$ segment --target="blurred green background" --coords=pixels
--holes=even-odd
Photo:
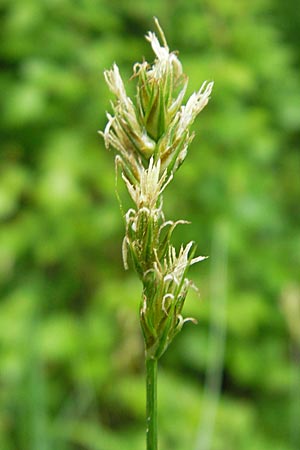
[[[160,449],[169,450],[295,450],[300,448],[300,174],[299,140],[300,136],[300,9],[296,1],[264,0],[138,0],[1,0],[0,55],[1,64],[0,237],[0,450],[140,450],[144,448],[144,381],[143,350],[137,312],[142,288],[132,272],[124,272],[121,257],[123,223],[115,195],[114,154],[105,150],[97,131],[106,125],[105,111],[110,109],[110,96],[102,74],[116,60],[125,79],[129,79],[133,63],[154,57],[143,35],[154,26],[152,16],[157,15],[164,29],[171,49],[178,49],[183,66],[190,79],[189,94],[208,79],[216,81],[211,100],[194,125],[196,134],[187,159],[166,192],[164,204],[167,219],[187,219],[193,223],[177,231],[177,243],[196,239],[200,253],[211,257],[191,271],[202,296],[190,293],[184,313],[198,318],[198,327],[188,323],[161,360],[159,378],[159,421]]]

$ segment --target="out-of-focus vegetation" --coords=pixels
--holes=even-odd
[[[300,448],[300,318],[299,314],[300,292],[300,87],[299,70],[300,12],[297,2],[210,0],[138,1],[96,0],[1,0],[0,55],[1,60],[0,239],[0,450],[141,450],[144,446],[144,374],[141,339],[137,313],[141,287],[132,273],[123,272],[120,249],[124,230],[115,194],[113,153],[107,152],[96,130],[104,128],[110,98],[101,73],[116,60],[125,78],[130,76],[133,62],[152,59],[151,49],[142,36],[153,27],[152,15],[159,16],[172,49],[178,49],[193,92],[207,78],[216,81],[211,101],[194,126],[197,134],[185,163],[166,193],[164,203],[169,219],[185,218],[193,223],[178,230],[179,241],[197,240],[200,253],[213,256],[193,270],[193,277],[201,292],[201,298],[191,294],[186,303],[186,314],[198,317],[199,326],[187,325],[161,361],[159,391],[161,449],[170,450],[295,450]],[[220,397],[214,423],[211,404],[217,400],[219,372],[224,363]],[[227,337],[224,358],[220,349],[225,324]]]

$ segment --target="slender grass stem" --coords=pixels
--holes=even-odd
[[[146,423],[146,434],[147,450],[157,450],[157,371],[158,359],[146,359]]]

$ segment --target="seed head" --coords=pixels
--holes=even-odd
[[[108,122],[102,135],[107,148],[113,147],[116,151],[116,168],[121,167],[122,177],[134,205],[124,214],[126,230],[122,248],[125,270],[131,261],[143,285],[143,293],[140,309],[140,319],[145,341],[146,358],[159,358],[186,321],[195,319],[183,318],[182,310],[189,288],[194,284],[186,277],[190,266],[206,258],[202,256],[194,257],[195,247],[193,242],[181,246],[178,253],[171,243],[172,233],[178,224],[188,223],[182,220],[174,221],[165,221],[162,209],[162,193],[173,178],[174,174],[186,157],[188,146],[193,137],[189,130],[197,116],[207,104],[213,87],[213,83],[204,82],[198,92],[194,92],[184,105],[183,102],[188,80],[176,53],[170,51],[163,32],[156,18],[155,21],[161,40],[151,31],[146,36],[156,56],[152,65],[145,61],[134,65],[132,78],[136,81],[136,97],[134,101],[128,97],[118,66],[114,63],[113,68],[104,72],[105,81],[116,99],[112,103],[113,115],[107,114]]]

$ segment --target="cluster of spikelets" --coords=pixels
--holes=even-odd
[[[188,146],[193,138],[190,128],[195,118],[208,102],[213,83],[204,82],[199,91],[194,93],[184,105],[183,101],[188,81],[182,70],[181,64],[175,53],[170,52],[162,31],[156,19],[156,23],[162,42],[162,46],[154,33],[149,32],[146,38],[150,43],[156,56],[152,65],[145,61],[134,65],[133,77],[138,81],[135,102],[128,97],[117,65],[104,73],[105,79],[116,99],[112,104],[114,115],[107,114],[108,122],[102,134],[107,148],[112,147],[116,150],[116,166],[121,167],[122,177],[135,206],[125,214],[126,232],[123,244],[123,257],[125,268],[127,268],[129,256],[143,284],[143,292],[140,310],[141,324],[145,340],[146,358],[159,358],[164,352],[175,335],[181,330],[183,323],[191,319],[182,317],[182,309],[189,287],[193,284],[187,277],[187,271],[191,265],[205,259],[201,256],[194,258],[195,244],[191,242],[177,252],[171,243],[171,236],[176,226],[187,222],[181,220],[174,222],[165,220],[162,209],[162,193],[186,157]]]

